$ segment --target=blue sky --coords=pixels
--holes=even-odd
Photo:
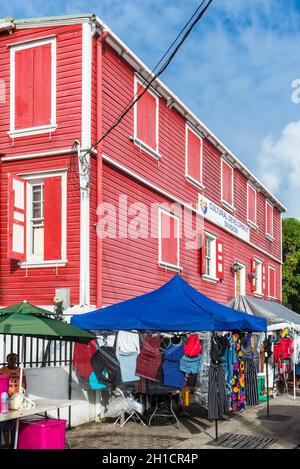
[[[214,0],[213,4],[185,43],[179,54],[161,78],[199,117],[268,187],[289,209],[288,216],[300,217],[300,103],[292,102],[293,81],[300,78],[300,0]],[[44,2],[37,0],[1,0],[1,16],[11,15],[17,18],[92,12],[100,16],[129,47],[150,67],[154,66],[201,0],[49,0]]]

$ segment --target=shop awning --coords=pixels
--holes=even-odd
[[[267,327],[266,320],[237,311],[212,300],[192,287],[177,274],[172,279],[158,289],[126,301],[85,314],[73,316],[70,322],[75,326],[84,329],[95,331],[135,330],[140,331],[230,331],[236,330],[259,331],[265,331]]]
[[[292,325],[296,325],[300,326],[300,315],[291,310],[277,302],[260,299],[247,296],[238,296],[231,300],[228,304],[229,308],[230,307],[249,314],[264,318],[266,319],[269,325],[281,323],[289,323]]]

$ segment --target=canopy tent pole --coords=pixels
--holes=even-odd
[[[218,420],[216,420],[215,423],[215,441],[218,441]]]
[[[23,372],[25,356],[24,357],[25,351],[25,335],[22,335],[21,346],[21,351],[20,355],[21,357],[20,372],[19,389],[19,393],[23,392],[22,391],[22,386]],[[14,440],[14,449],[17,449],[18,442],[19,426],[19,418],[16,419],[16,424]]]
[[[266,363],[266,378],[267,396],[267,414],[268,418],[270,414],[269,397],[269,378],[268,361],[268,355],[266,351],[265,353]],[[267,332],[265,332],[265,342],[267,345]]]
[[[293,396],[294,400],[296,400],[296,369],[295,356],[293,352],[293,385],[294,389]],[[295,341],[296,337],[295,330],[293,327],[293,347],[295,351]]]

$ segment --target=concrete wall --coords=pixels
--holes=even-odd
[[[30,399],[62,399],[66,400],[69,398],[68,393],[69,367],[46,367],[44,368],[36,368],[26,369],[27,387],[27,394]],[[101,412],[100,397],[99,392],[84,389],[82,382],[78,380],[76,373],[72,370],[72,400],[77,400],[78,404],[72,406],[71,411],[71,425],[75,426],[95,420],[97,416]],[[68,407],[60,410],[60,417],[68,419],[69,412]],[[57,411],[48,413],[57,419]]]

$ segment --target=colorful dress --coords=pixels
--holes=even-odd
[[[237,361],[233,366],[233,377],[231,382],[231,386],[230,405],[229,410],[233,412],[239,411],[245,408],[245,364],[241,347],[241,340],[238,334],[234,334],[233,337],[235,344],[235,349],[236,353]]]

